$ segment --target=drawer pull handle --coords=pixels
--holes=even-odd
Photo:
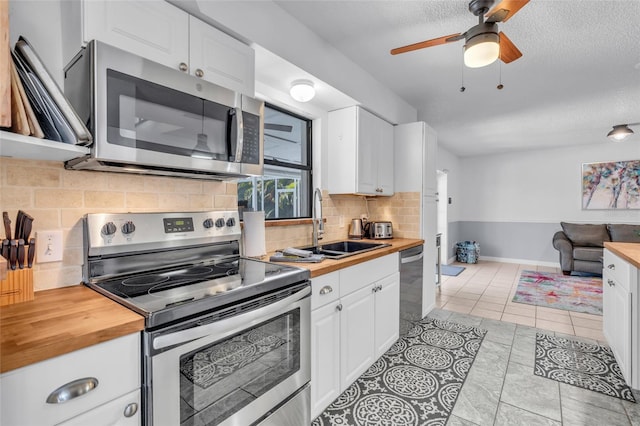
[[[47,403],[52,404],[57,404],[65,402],[83,395],[96,388],[99,382],[96,378],[89,377],[87,378],[77,379],[60,387],[51,393],[46,400]]]
[[[202,78],[204,75],[204,73],[202,69],[196,69],[195,74],[197,77]]]
[[[611,270],[615,270],[615,264],[610,264],[606,267]]]
[[[136,403],[131,403],[126,406],[124,410],[123,415],[128,418],[133,416],[137,413],[138,409],[138,404]]]
[[[331,293],[333,290],[331,286],[327,285],[327,286],[322,287],[320,291],[319,292],[320,295],[323,295]]]
[[[337,312],[338,311],[342,311],[343,307],[342,304],[338,304],[336,307]]]
[[[613,280],[609,279],[607,281],[610,287],[611,286],[615,286],[615,282]]]

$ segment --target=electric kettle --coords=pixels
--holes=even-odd
[[[361,239],[363,238],[365,233],[364,230],[362,219],[357,219],[353,218],[351,222],[349,229],[348,237],[351,239]]]

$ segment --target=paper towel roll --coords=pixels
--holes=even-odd
[[[258,211],[256,212],[244,212],[243,217],[244,227],[243,231],[244,251],[244,256],[249,257],[260,257],[266,255],[265,242],[265,220],[264,211]]]

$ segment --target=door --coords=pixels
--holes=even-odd
[[[375,360],[383,354],[395,343],[399,336],[399,325],[400,289],[399,285],[400,277],[399,273],[395,273],[379,281],[374,285],[379,289],[375,294]]]
[[[340,393],[340,312],[342,305],[337,301],[312,311],[311,318],[311,413],[312,419],[318,416]]]
[[[369,285],[342,298],[341,327],[340,333],[341,351],[340,373],[341,377],[341,389],[345,389],[363,373],[374,362],[375,316],[374,318],[375,306],[375,285]]]
[[[437,201],[435,196],[424,196],[422,201],[423,213],[422,219],[423,223],[423,238],[425,241],[424,248],[422,309],[422,318],[435,307],[436,297],[436,286],[437,276],[436,272],[437,252],[436,242],[437,226]]]

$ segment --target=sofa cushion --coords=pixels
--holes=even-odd
[[[603,247],[604,246],[603,242],[607,241],[611,241],[605,224],[577,224],[561,222],[562,229],[575,246]]]
[[[607,228],[611,237],[611,241],[616,242],[623,242],[640,243],[640,224],[636,225],[626,224],[608,224]]]
[[[574,247],[573,252],[573,256],[575,260],[589,261],[596,262],[601,262],[603,254],[603,248],[595,247]]]

